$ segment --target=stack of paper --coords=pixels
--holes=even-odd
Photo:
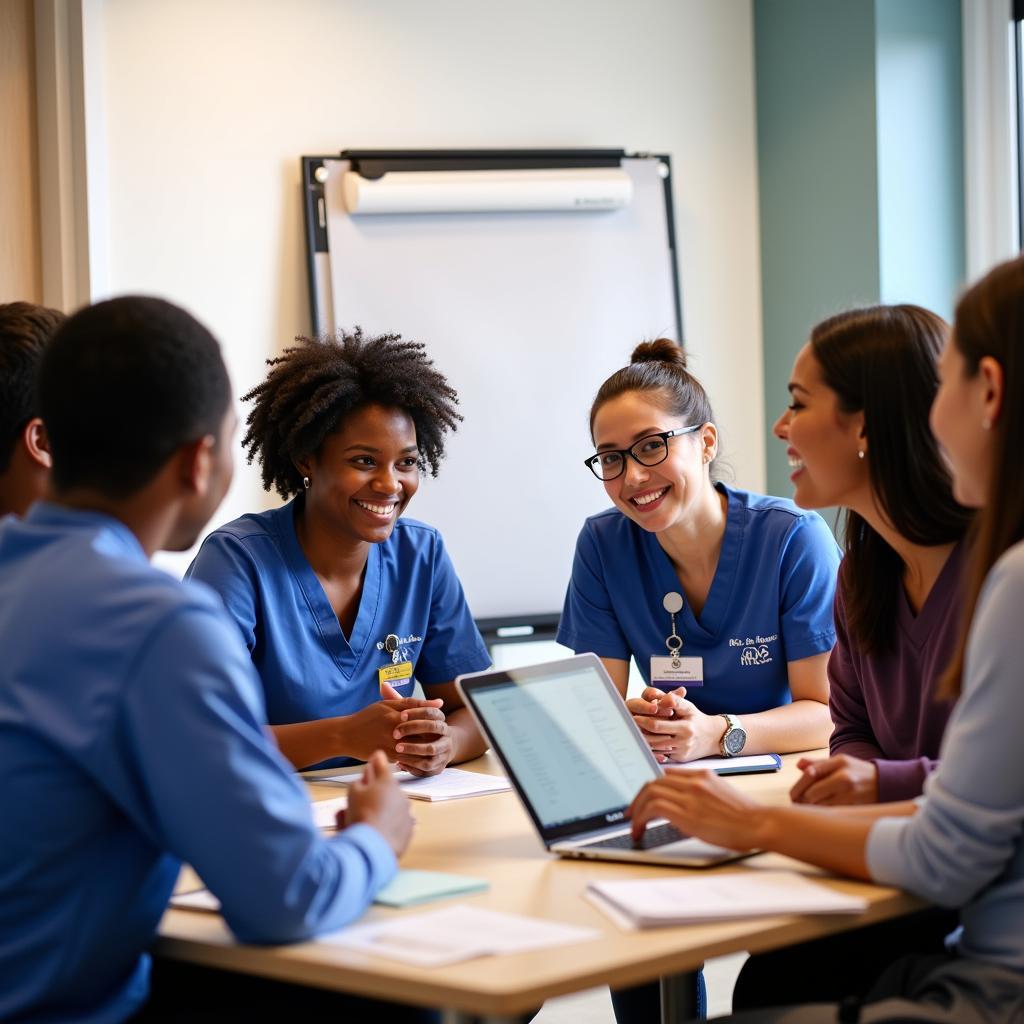
[[[867,908],[866,900],[844,894],[792,872],[750,871],[681,878],[659,878],[593,882],[588,885],[586,896],[621,927],[628,929],[716,921],[739,918],[802,914],[859,913]]]
[[[435,967],[491,955],[511,954],[572,944],[597,938],[600,933],[595,930],[462,905],[421,914],[392,917],[385,921],[356,925],[320,939],[324,943],[374,954],[426,968]]]
[[[512,788],[507,778],[448,767],[437,775],[421,778],[403,770],[393,775],[409,798],[431,801],[450,800],[508,791]],[[350,785],[359,777],[352,772],[331,776],[321,776],[312,781],[321,782],[332,782]]]

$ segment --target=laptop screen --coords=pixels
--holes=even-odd
[[[549,839],[599,827],[622,819],[622,813],[643,785],[659,775],[659,769],[597,658],[585,655],[546,665],[488,673],[460,680],[461,686],[544,836]]]

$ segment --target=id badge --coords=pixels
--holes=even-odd
[[[650,660],[650,686],[669,692],[681,686],[689,688],[703,686],[703,658],[698,656],[689,657],[673,655],[666,656],[652,656]]]
[[[379,687],[383,690],[384,684],[389,684],[397,689],[412,680],[413,666],[410,661],[401,661],[379,668],[378,671]]]

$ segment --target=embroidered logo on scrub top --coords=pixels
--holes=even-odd
[[[401,661],[411,661],[412,653],[409,648],[411,644],[422,643],[422,637],[414,635],[400,636],[390,635],[383,641],[377,642],[376,647],[379,651],[387,651],[392,657],[393,663],[397,664]]]
[[[778,640],[778,633],[767,636],[758,635],[753,637],[739,638],[730,638],[728,642],[730,648],[736,647],[741,648],[739,662],[743,666],[759,666],[769,664],[774,660],[768,645]]]

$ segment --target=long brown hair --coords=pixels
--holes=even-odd
[[[1024,435],[1024,256],[998,265],[964,294],[956,309],[953,342],[964,361],[964,373],[969,379],[977,375],[982,358],[990,357],[1001,365],[1004,377],[1004,400],[993,427],[993,457],[987,495],[975,521],[965,597],[963,620],[955,654],[940,684],[941,695],[955,698],[961,691],[966,651],[971,623],[986,576],[1003,553],[1024,538],[1024,475],[1020,463],[1020,450]]]
[[[973,513],[954,501],[950,476],[928,424],[929,411],[938,387],[937,361],[950,329],[940,316],[914,304],[858,308],[832,317],[813,327],[809,341],[826,385],[835,393],[842,412],[863,412],[870,484],[879,506],[897,532],[914,544],[933,546],[954,542],[965,535]],[[840,578],[850,634],[867,653],[878,654],[891,650],[895,642],[898,600],[904,569],[902,558],[861,515],[846,511],[844,539],[845,556]]]

